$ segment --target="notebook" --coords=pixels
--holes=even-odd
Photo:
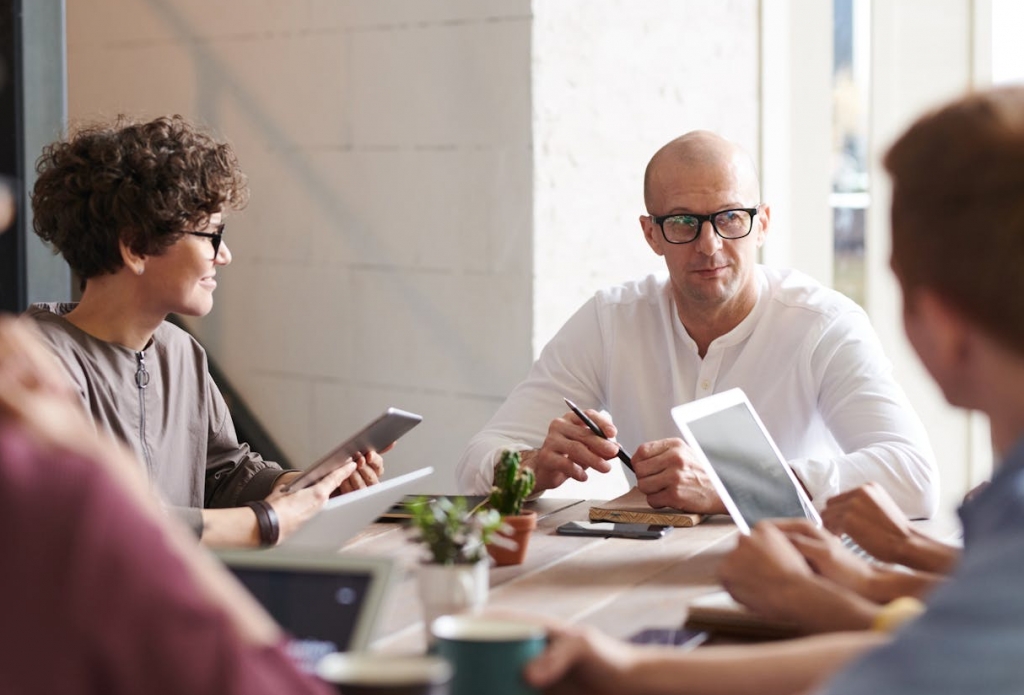
[[[340,495],[329,500],[318,514],[310,519],[281,543],[280,547],[314,549],[332,551],[336,550],[372,522],[405,495],[410,493],[435,470],[428,466],[363,489]]]
[[[371,639],[393,572],[392,559],[277,548],[263,551],[221,551],[216,554],[290,636],[288,652],[302,668],[312,671],[317,661],[330,652],[364,650]]]
[[[608,521],[620,523],[634,523],[680,527],[692,527],[702,522],[707,517],[702,514],[684,512],[669,508],[652,508],[647,502],[647,497],[634,486],[630,491],[614,499],[590,506],[588,518],[592,521]]]
[[[758,639],[773,639],[794,637],[803,633],[796,625],[783,621],[770,619],[755,613],[737,602],[725,591],[720,590],[698,597],[689,603],[685,627],[692,631],[708,631]]]

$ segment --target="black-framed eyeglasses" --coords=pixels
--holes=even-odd
[[[752,230],[753,221],[761,205],[751,208],[737,208],[721,210],[707,215],[686,213],[661,216],[651,216],[651,220],[660,227],[665,241],[672,244],[684,244],[693,242],[699,237],[705,222],[710,222],[716,234],[723,239],[735,240],[747,236]]]
[[[216,232],[207,232],[189,231],[188,234],[201,237],[209,238],[213,247],[215,260],[217,258],[222,241],[223,234],[225,229],[225,223],[222,223],[217,226]]]

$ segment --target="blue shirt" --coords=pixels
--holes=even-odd
[[[891,643],[871,652],[845,670],[823,691],[829,695],[898,693],[928,695],[986,695],[1024,693],[1024,440],[1020,440],[1005,459],[989,486],[960,509],[965,549],[960,564],[951,579],[933,593],[922,616],[899,630]]]

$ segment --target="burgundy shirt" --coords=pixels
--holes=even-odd
[[[228,695],[232,693],[294,695],[331,693],[326,685],[296,670],[280,647],[257,647],[241,643],[223,612],[201,595],[179,557],[169,549],[158,526],[140,514],[102,468],[76,454],[45,452],[24,433],[0,421],[0,594],[4,605],[0,620],[0,693],[61,695],[142,693],[153,695],[176,693]]]

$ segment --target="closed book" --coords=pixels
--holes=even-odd
[[[736,601],[725,591],[716,591],[697,598],[690,602],[685,623],[687,629],[702,630],[717,634],[763,639],[786,638],[802,634],[796,625],[783,621],[771,619],[755,613]]]
[[[608,502],[592,505],[589,511],[589,520],[594,521],[606,521],[620,523],[632,523],[681,527],[692,527],[702,522],[707,516],[702,514],[682,512],[671,508],[653,508],[646,502],[646,496],[634,486],[629,492]]]

